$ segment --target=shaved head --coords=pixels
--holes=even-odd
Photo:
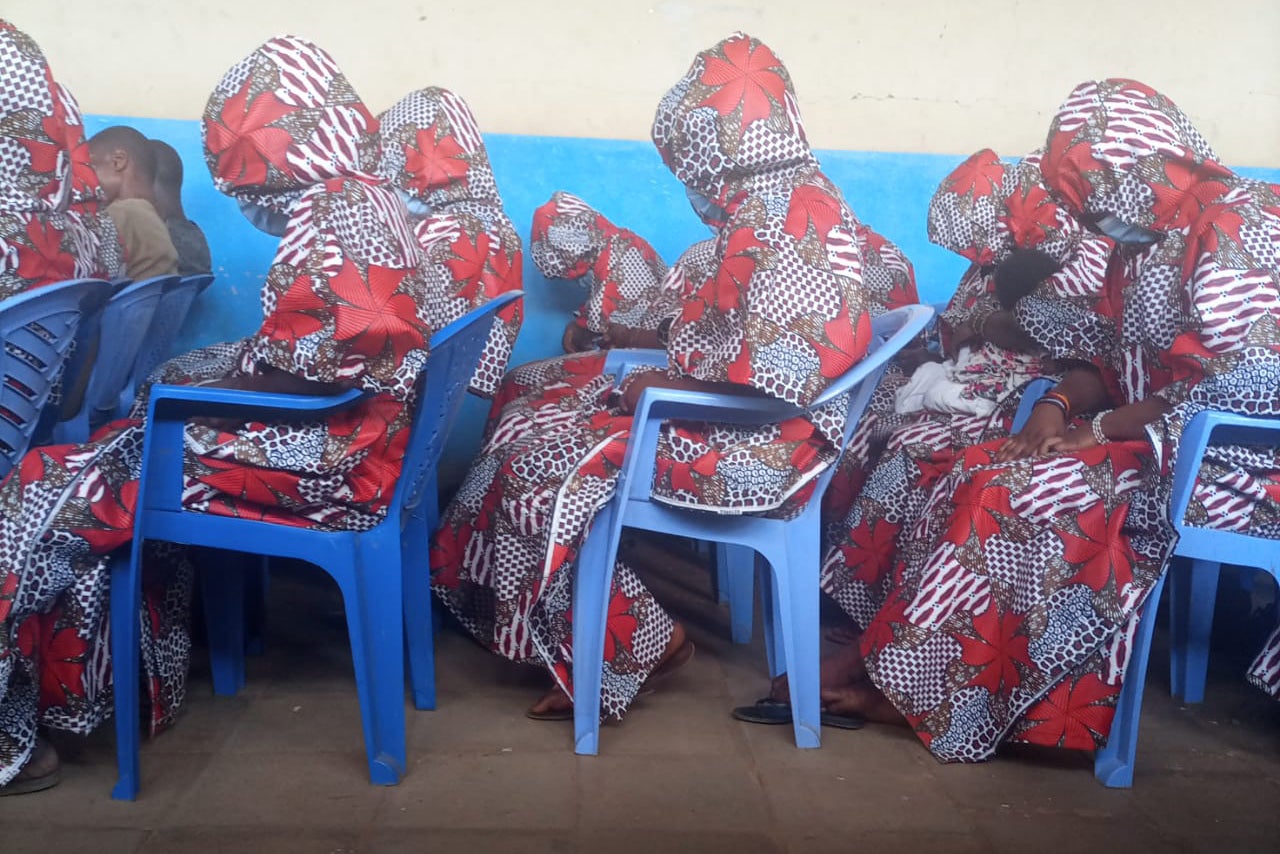
[[[139,178],[148,181],[154,181],[156,175],[157,159],[148,139],[137,130],[127,126],[111,126],[94,135],[88,142],[91,156],[96,162],[118,151],[122,151],[126,153],[130,162],[137,171]]]

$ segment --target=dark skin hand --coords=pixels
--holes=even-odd
[[[1114,409],[1102,418],[1100,425],[1104,435],[1111,441],[1125,441],[1145,438],[1145,426],[1160,418],[1170,407],[1162,398],[1153,397]],[[1069,453],[1097,446],[1097,442],[1090,427],[1077,427],[1059,438],[1048,440],[1045,444],[1045,453]]]
[[[1048,404],[1034,406],[1031,417],[1021,431],[1006,441],[996,454],[997,462],[1005,462],[1048,453],[1057,444],[1051,444],[1067,435],[1067,421],[1059,408]],[[1079,366],[1070,369],[1055,389],[1070,400],[1074,412],[1085,412],[1104,407],[1108,398],[1106,388],[1098,372],[1093,367]]]
[[[951,347],[947,354],[949,358],[955,358],[960,348],[968,344],[978,344],[984,339],[1000,347],[1018,352],[1033,352],[1041,348],[1021,328],[1012,312],[999,310],[988,316],[982,327],[983,335],[979,336],[973,325],[967,319],[952,327]]]
[[[944,349],[944,355],[950,359],[955,359],[961,348],[971,343],[975,344],[981,341],[969,320],[965,319],[951,327],[950,346]]]
[[[1018,352],[1029,353],[1041,348],[1028,336],[1018,323],[1015,316],[1012,312],[1000,310],[989,316],[983,326],[983,335],[986,340],[1000,347]]]
[[[664,345],[660,340],[656,330],[636,329],[622,325],[610,323],[604,337],[602,346],[613,348],[653,349],[663,349]]]
[[[596,343],[596,336],[589,330],[574,321],[570,321],[565,328],[562,338],[562,347],[565,352],[570,354],[582,352],[593,349]]]
[[[896,362],[905,373],[910,375],[923,364],[927,362],[942,362],[942,357],[923,346],[911,345],[902,350],[896,358]]]

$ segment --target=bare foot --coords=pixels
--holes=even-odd
[[[526,716],[534,719],[545,720],[566,720],[572,718],[573,702],[557,684],[545,694],[526,711]]]
[[[865,665],[857,643],[842,648],[821,662],[820,686],[823,690],[836,689],[862,681],[866,678]],[[789,700],[789,684],[785,673],[773,679],[769,697],[775,700],[784,701]]]
[[[60,780],[60,761],[55,749],[46,739],[38,737],[30,758],[17,775],[8,783],[0,787],[0,796],[25,794],[41,791],[55,786]]]
[[[661,657],[650,673],[649,680],[668,675],[683,666],[693,654],[693,646],[688,640],[686,631],[681,623],[675,622],[673,628],[672,635]]]
[[[661,657],[646,680],[646,684],[674,672],[682,667],[692,656],[694,649],[693,644],[688,641],[686,632],[680,623],[675,623],[671,638]],[[526,710],[526,716],[539,720],[566,720],[572,718],[573,702],[557,684]]]
[[[907,722],[903,716],[892,704],[872,683],[864,681],[832,689],[823,689],[820,694],[824,710],[843,715],[859,714],[871,721],[902,726],[906,726]]]

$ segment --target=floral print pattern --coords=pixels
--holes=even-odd
[[[429,264],[435,267],[440,279],[452,284],[444,299],[434,301],[430,321],[438,329],[496,296],[522,287],[522,243],[503,207],[475,117],[463,99],[447,89],[432,87],[410,93],[379,117],[383,150],[378,173],[414,201],[409,218]],[[499,311],[470,387],[475,393],[491,398],[501,380],[522,322],[523,308],[520,300]]]
[[[673,267],[682,297],[670,328],[668,351],[671,374],[751,386],[781,399],[806,404],[865,353],[869,336],[868,299],[862,289],[858,223],[808,151],[786,70],[766,46],[740,33],[699,54],[689,72],[661,101],[654,122],[653,138],[669,168],[689,187],[717,201],[729,216],[716,235],[711,263]],[[529,368],[529,384],[510,388],[492,413],[481,453],[443,517],[432,551],[433,590],[477,639],[505,658],[545,667],[571,697],[573,562],[597,511],[613,494],[631,420],[609,407],[614,377],[600,374],[600,354],[586,354]],[[804,503],[811,480],[833,460],[843,421],[838,402],[807,417],[750,431],[710,425],[667,425],[660,449],[653,494],[662,500],[729,512],[790,512]],[[669,642],[673,623],[625,564],[615,572],[608,627],[601,714],[621,717]],[[558,263],[565,273],[580,271],[580,261],[534,237],[534,262]],[[608,238],[591,240],[593,219],[586,213],[583,246],[604,246]],[[557,381],[573,372],[582,379]]]

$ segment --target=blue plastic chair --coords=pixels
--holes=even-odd
[[[835,461],[821,474],[803,511],[789,521],[757,515],[729,515],[682,509],[651,500],[650,491],[662,422],[671,419],[741,424],[770,424],[803,414],[807,410],[770,398],[649,388],[640,397],[615,495],[598,514],[578,559],[573,595],[574,628],[575,748],[580,755],[598,753],[600,700],[605,624],[618,544],[623,526],[718,542],[761,555],[760,567],[773,569],[772,583],[761,584],[771,675],[777,675],[782,652],[789,678],[797,747],[819,747],[819,609],[820,516],[823,493],[838,465]],[[934,312],[927,306],[907,306],[874,319],[870,352],[818,397],[813,408],[849,393],[849,405],[843,440],[846,444],[890,359],[922,330]],[[730,583],[736,585],[735,576],[751,573],[750,564],[730,567]]]
[[[1016,433],[1021,430],[1029,418],[1035,405],[1044,394],[1058,385],[1055,380],[1042,377],[1030,381],[1023,389],[1013,422],[1011,433]]]
[[[199,274],[171,281],[162,289],[162,295],[155,309],[130,373],[120,391],[114,417],[118,418],[126,416],[133,405],[137,389],[160,364],[173,355],[174,343],[188,315],[197,296],[214,281],[212,274]]]
[[[187,511],[182,508],[184,424],[191,416],[206,415],[261,419],[318,418],[355,403],[362,395],[357,391],[322,397],[268,394],[197,387],[154,386],[151,393],[131,557],[112,564],[111,618],[119,778],[112,797],[133,800],[138,790],[138,662],[143,542],[152,539],[223,549],[231,542],[247,553],[303,559],[322,568],[337,581],[345,602],[370,778],[375,785],[397,784],[406,767],[404,693],[406,640],[414,702],[418,709],[434,708],[435,690],[427,543],[438,516],[435,469],[497,310],[520,295],[513,291],[478,308],[433,335],[402,469],[385,521],[367,532],[327,531]],[[233,561],[214,583],[204,585],[216,693],[234,693],[244,683],[244,572]]]
[[[1188,703],[1203,702],[1214,611],[1221,562],[1226,555],[1230,563],[1267,572],[1280,584],[1280,541],[1234,532],[1185,525],[1184,519],[1204,453],[1211,440],[1217,444],[1280,444],[1280,417],[1250,416],[1211,410],[1194,415],[1184,432],[1175,466],[1171,518],[1180,536],[1169,572],[1171,676],[1172,694]]]
[[[73,387],[79,384],[80,371],[90,371],[83,399],[77,412],[53,427],[53,441],[57,444],[86,442],[94,428],[115,416],[120,393],[127,382],[165,288],[177,280],[177,276],[161,276],[134,283],[113,294],[102,311],[98,323],[85,323],[77,338],[76,373],[68,372],[67,386]]]
[[[101,280],[83,279],[53,284],[20,294],[0,302],[0,368],[0,480],[23,458],[40,426],[53,386],[62,375],[83,319],[95,312],[107,296],[107,283]]]
[[[1109,788],[1128,788],[1132,786],[1142,702],[1156,615],[1167,577],[1165,572],[1158,580],[1149,594],[1134,637],[1129,663],[1106,745],[1095,753],[1095,778]],[[1012,427],[1014,434],[1024,426],[1037,400],[1057,384],[1052,380],[1041,378],[1030,382],[1024,389]]]
[[[733,571],[733,567],[752,567],[754,558],[752,549],[730,544],[714,544],[712,548],[716,571],[716,589],[719,602],[729,604],[730,616],[731,638],[734,643],[746,644],[751,641],[753,630],[754,600],[754,584],[753,573],[745,570]],[[926,335],[937,327],[938,321],[948,302],[928,304],[935,311],[923,331]]]

